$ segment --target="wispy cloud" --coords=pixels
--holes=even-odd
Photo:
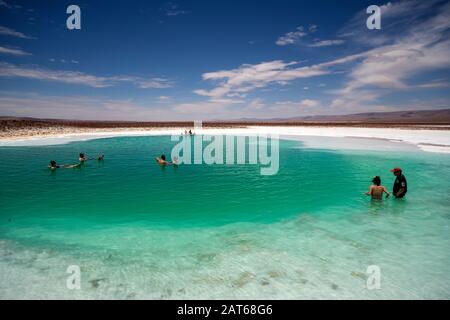
[[[2,0],[0,0],[0,7],[12,8],[13,7],[6,2]]]
[[[7,63],[0,63],[0,77],[17,78],[24,78],[45,81],[53,81],[71,84],[82,85],[97,88],[103,88],[116,85],[121,82],[130,82],[143,89],[157,89],[168,88],[174,85],[169,80],[161,78],[146,79],[132,76],[98,76],[76,71],[56,70],[44,69],[46,68],[19,66]]]
[[[15,37],[25,39],[35,39],[34,37],[28,36],[21,32],[16,31],[12,29],[2,26],[0,26],[0,35],[3,35]]]
[[[202,76],[204,80],[215,81],[220,81],[219,85],[215,88],[209,91],[201,89],[195,90],[195,94],[216,98],[227,96],[232,97],[238,94],[245,94],[259,88],[263,88],[271,84],[276,84],[285,85],[290,81],[301,78],[306,78],[328,74],[329,72],[318,65],[307,67],[294,67],[298,62],[285,62],[278,60],[252,65],[246,64],[236,69],[206,73]]]
[[[335,39],[337,40],[325,40],[317,41],[313,43],[308,45],[310,47],[326,47],[331,46],[344,44],[345,42],[346,41],[339,39]]]
[[[0,54],[14,55],[17,56],[29,56],[33,54],[27,52],[20,49],[13,48],[9,48],[0,46]]]
[[[332,103],[333,108],[361,108],[376,104],[379,98],[389,93],[414,89],[418,87],[409,83],[414,77],[423,72],[429,72],[433,70],[448,70],[450,66],[450,40],[447,35],[450,29],[450,3],[436,5],[435,1],[426,2],[420,1],[409,1],[381,6],[389,19],[383,20],[387,30],[391,28],[388,21],[393,21],[397,29],[399,21],[403,21],[402,28],[384,45],[378,46],[384,39],[378,39],[369,43],[375,47],[363,53],[364,58],[357,64],[353,68],[349,74],[349,79],[342,88],[336,92],[337,96]],[[424,84],[422,88],[431,88],[437,86]],[[356,41],[360,41],[360,34],[354,35]],[[416,23],[410,24],[411,19]],[[407,18],[404,12],[408,12]]]
[[[59,62],[64,64],[66,63],[79,64],[79,61],[71,59],[72,60],[60,59],[58,61]],[[58,60],[54,58],[50,58],[49,61],[52,62],[57,62],[57,61]]]
[[[169,2],[164,6],[163,10],[166,16],[170,16],[171,17],[176,16],[185,15],[189,13],[190,12],[182,9],[180,9],[179,5],[171,2]]]
[[[307,37],[316,32],[318,28],[317,25],[311,25],[307,28],[303,27],[304,26],[299,26],[295,31],[287,33],[276,41],[276,44],[280,46],[284,46],[296,44],[304,45],[308,47],[314,48],[325,47],[344,44],[345,40],[341,39],[325,40],[315,39],[313,43],[308,43],[312,40],[306,40]]]
[[[279,38],[276,42],[276,44],[280,46],[284,46],[291,45],[296,43],[302,38],[308,35],[308,33],[303,26],[298,26],[295,31],[289,32]],[[311,30],[315,31],[317,27],[315,26],[311,29],[312,26],[310,26],[310,30]]]
[[[138,84],[140,88],[145,89],[164,89],[173,87],[175,85],[170,80],[163,78],[154,78],[147,80],[143,80],[137,79],[135,80]]]
[[[19,9],[23,7],[21,5],[11,4],[3,0],[0,0],[0,7],[4,7],[10,9]]]
[[[111,86],[109,79],[105,77],[98,77],[80,72],[70,71],[55,71],[47,69],[18,66],[7,63],[0,63],[0,77],[17,78],[24,78],[38,80],[53,81],[71,84],[75,84],[88,86],[97,88],[101,88]]]

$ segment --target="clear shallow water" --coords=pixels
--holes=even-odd
[[[52,146],[0,148],[0,298],[126,298],[130,299],[221,298],[366,298],[435,299],[450,298],[450,232],[450,155],[421,152],[399,146],[402,152],[362,150],[336,151],[313,148],[310,140],[307,146],[297,141],[282,141],[280,145],[280,170],[276,176],[261,176],[258,166],[222,166],[190,165],[162,168],[154,164],[154,157],[162,153],[169,154],[173,144],[168,137],[135,137],[103,139]],[[367,190],[372,175],[381,175],[384,184],[390,189],[393,181],[389,168],[402,165],[407,176],[410,189],[406,200],[374,203],[361,194]],[[66,169],[50,172],[46,167],[50,158],[62,163],[73,163],[80,151],[90,155],[105,153],[105,162],[87,162],[82,169]],[[82,273],[82,290],[70,291],[66,287],[68,265],[80,265]],[[366,290],[366,270],[369,265],[379,265],[382,273],[381,290]]]

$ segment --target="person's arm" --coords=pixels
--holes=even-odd
[[[367,196],[371,196],[372,194],[373,186],[370,186],[369,189],[369,191],[365,193]]]
[[[398,197],[404,193],[405,189],[403,188],[399,189],[399,191],[394,195],[397,197]]]
[[[396,197],[400,197],[400,196],[404,195],[407,189],[407,183],[406,178],[402,175],[400,178],[401,187],[395,195]]]
[[[383,192],[387,193],[386,194],[386,198],[389,198],[390,194],[386,188],[384,186],[383,188]]]

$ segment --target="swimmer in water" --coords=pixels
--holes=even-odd
[[[387,199],[390,195],[390,194],[384,186],[381,186],[381,180],[379,176],[377,176],[372,179],[373,185],[370,186],[369,191],[365,194],[372,197],[373,200],[382,200],[383,198],[383,193],[386,193],[386,197]]]
[[[104,155],[102,155],[104,154],[100,155],[96,158],[91,159],[93,160],[97,160],[100,161],[104,160]]]
[[[103,154],[98,156],[99,157],[93,158],[86,158],[85,154],[84,153],[80,153],[79,157],[79,161],[82,163],[89,160],[96,160],[100,161],[104,160],[104,156]]]
[[[155,158],[156,162],[161,165],[172,165],[177,166],[177,160],[175,157],[173,162],[170,162],[166,161],[166,157],[165,155],[161,155],[160,157]]]
[[[53,161],[50,161],[49,169],[51,170],[55,170],[59,168],[64,168],[68,169],[73,168],[79,168],[81,165],[81,163],[77,164],[69,165],[59,165],[55,162],[57,161],[51,160]]]

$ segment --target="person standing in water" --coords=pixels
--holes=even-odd
[[[383,198],[383,193],[386,193],[386,197],[387,199],[390,195],[390,194],[385,187],[381,185],[381,179],[378,175],[372,179],[373,185],[370,186],[369,190],[366,194],[366,195],[371,196],[373,200],[382,200]]]
[[[405,176],[404,176],[401,168],[395,168],[390,171],[394,174],[396,178],[393,187],[393,193],[395,197],[395,198],[399,199],[404,198],[407,192],[407,182]]]

